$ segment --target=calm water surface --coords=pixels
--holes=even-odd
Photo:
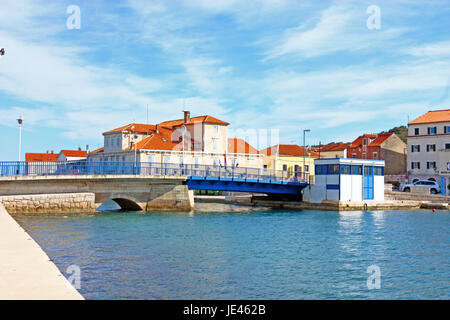
[[[43,248],[65,275],[67,267],[73,264],[81,267],[81,293],[88,299],[375,299],[450,299],[450,215],[447,210],[433,213],[429,210],[409,211],[343,212],[305,211],[272,211],[237,213],[162,213],[108,212],[92,215],[50,215],[37,217],[19,216],[14,217]],[[377,264],[381,271],[381,289],[367,289],[367,267]]]

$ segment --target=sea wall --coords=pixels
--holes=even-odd
[[[50,213],[90,212],[94,212],[96,210],[95,199],[95,193],[62,193],[60,194],[45,194],[23,195],[0,196],[0,202],[9,213],[37,213],[41,212]]]

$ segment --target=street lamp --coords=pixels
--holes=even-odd
[[[185,159],[185,137],[187,129],[185,125],[183,123],[182,128],[183,128],[182,137],[182,164],[184,167]]]
[[[303,149],[304,147],[303,154],[303,172],[304,178],[306,178],[305,171],[305,160],[306,144],[306,133],[312,131],[309,129],[304,129],[303,132]]]
[[[22,116],[19,116],[19,119],[18,117],[17,121],[19,125],[19,143],[18,158],[19,163],[21,160],[21,133],[23,124],[23,120]]]

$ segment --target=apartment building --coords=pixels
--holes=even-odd
[[[427,112],[416,119],[408,123],[408,134],[407,138],[408,152],[408,174],[409,180],[420,179],[428,179],[436,181],[440,181],[442,177],[448,179],[450,176],[450,109],[446,110],[436,110]]]

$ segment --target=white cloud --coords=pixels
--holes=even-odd
[[[287,55],[292,55],[303,58],[309,58],[342,51],[352,52],[378,46],[390,39],[396,38],[405,32],[406,28],[392,28],[384,27],[380,30],[372,31],[365,27],[365,21],[367,18],[364,6],[350,5],[346,3],[339,2],[331,6],[320,12],[319,16],[311,18],[296,27],[285,30],[280,39],[280,40],[273,39],[263,42],[269,48],[266,55],[265,60],[269,60]],[[270,45],[275,42],[275,46]]]
[[[404,52],[411,55],[419,57],[427,57],[436,58],[441,57],[450,56],[450,41],[443,41],[441,42],[431,43],[420,46],[412,47],[405,49]]]

